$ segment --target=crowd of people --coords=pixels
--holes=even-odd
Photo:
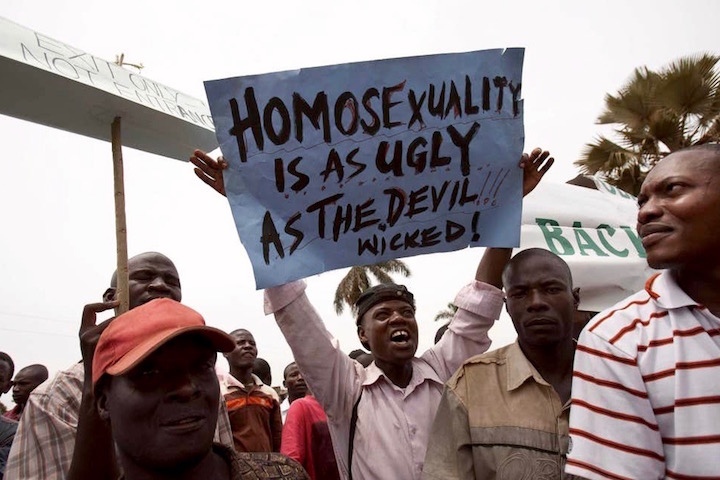
[[[361,293],[354,306],[357,335],[363,349],[344,354],[305,294],[305,280],[265,290],[265,313],[273,315],[295,358],[283,371],[283,388],[273,388],[269,365],[259,357],[255,336],[243,327],[227,333],[207,325],[202,314],[183,304],[180,277],[172,261],[161,253],[146,252],[129,259],[129,310],[98,324],[96,314],[118,307],[116,273],[100,302],[86,305],[80,327],[81,361],[51,378],[43,365],[31,365],[17,371],[9,355],[0,352],[0,394],[13,390],[14,407],[0,418],[0,480],[283,479],[427,480],[482,479],[720,479],[720,295],[720,144],[689,147],[666,156],[645,178],[638,200],[637,228],[651,267],[663,270],[650,278],[642,291],[592,317],[577,336],[578,308],[582,292],[574,285],[571,270],[562,258],[547,250],[486,248],[471,282],[455,296],[456,316],[437,334],[435,345],[419,356],[415,297],[404,285],[378,284]],[[524,196],[531,192],[554,162],[548,152],[537,149],[522,158]],[[223,163],[197,150],[191,159],[199,177],[223,195]],[[505,307],[518,334],[515,343],[492,351],[489,332]],[[216,369],[217,352],[224,354],[230,373]]]

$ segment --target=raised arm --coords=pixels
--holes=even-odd
[[[512,252],[512,248],[487,248],[478,266],[476,273],[475,280],[479,282],[483,282],[502,289],[502,273],[506,264],[510,260]],[[527,153],[523,154],[520,162],[519,167],[523,169],[523,197],[526,196],[535,189],[545,174],[554,163],[554,158],[550,156],[550,153],[539,148],[535,148],[529,155]]]
[[[119,301],[111,301],[86,305],[83,311],[80,332],[80,339],[83,362],[85,372],[83,390],[78,419],[78,426],[72,460],[67,479],[72,480],[91,480],[101,478],[114,479],[120,475],[111,432],[107,423],[100,418],[96,406],[94,394],[92,387],[92,364],[95,348],[102,332],[110,323],[110,319],[96,326],[96,314],[117,306]]]
[[[310,303],[305,293],[305,281],[297,281],[265,290],[265,314],[274,313],[276,321],[292,351],[295,360],[309,387],[327,415],[341,430],[333,441],[337,440],[336,451],[343,452],[347,451],[350,418],[354,402],[360,394],[364,371],[361,365],[348,357],[339,347],[339,343],[327,330],[317,312]]]
[[[469,357],[483,353],[489,349],[491,343],[488,332],[500,314],[502,307],[502,273],[511,256],[512,248],[487,248],[476,270],[475,281],[462,288],[453,302],[458,309],[446,332],[438,343],[422,356],[445,382]],[[536,147],[529,155],[524,153],[518,167],[523,169],[523,196],[527,195],[535,188],[555,161],[548,152]]]

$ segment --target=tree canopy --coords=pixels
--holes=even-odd
[[[395,283],[390,274],[398,273],[406,277],[411,275],[410,270],[404,262],[400,260],[395,259],[375,264],[363,266],[353,266],[346,275],[340,282],[336,290],[333,304],[336,312],[339,316],[343,312],[346,305],[352,310],[356,301],[362,293],[365,290],[371,286],[371,275],[376,279],[377,283]]]
[[[601,135],[592,143],[588,144],[576,164],[584,174],[601,174],[605,180],[636,196],[648,171],[665,156],[672,152],[689,146],[720,141],[720,73],[717,69],[720,56],[705,54],[683,57],[672,62],[657,71],[644,67],[638,68],[616,95],[607,94],[605,98],[605,109],[598,119],[598,124],[615,125],[613,139]]]

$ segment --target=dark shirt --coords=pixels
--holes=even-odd
[[[214,444],[214,451],[227,460],[231,470],[231,480],[253,480],[257,479],[270,480],[310,480],[306,472],[298,462],[282,454],[273,452],[264,453],[254,452],[238,452],[219,444]]]
[[[7,460],[14,437],[19,423],[4,417],[0,416],[0,480],[3,478]]]
[[[280,453],[249,453],[243,452],[239,453],[230,448],[218,443],[213,443],[213,451],[220,456],[227,462],[230,469],[230,480],[310,480],[307,474],[299,463]],[[125,479],[124,475],[120,480]]]

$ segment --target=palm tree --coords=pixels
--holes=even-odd
[[[370,274],[374,277],[378,283],[395,283],[390,274],[398,273],[406,277],[411,275],[410,270],[404,262],[400,260],[395,259],[371,265],[359,266],[353,266],[346,275],[340,282],[335,292],[334,305],[335,310],[338,315],[342,314],[346,304],[353,310],[355,302],[358,299],[362,292],[371,286]]]
[[[450,302],[447,305],[446,309],[438,312],[434,318],[434,321],[449,319],[453,318],[458,309],[456,305]]]
[[[720,56],[705,54],[680,58],[656,72],[646,67],[638,68],[616,95],[605,95],[605,110],[598,119],[598,124],[618,126],[614,129],[617,142],[600,135],[592,144],[587,144],[581,159],[575,162],[583,173],[593,175],[599,172],[610,183],[636,195],[648,171],[665,156],[672,152],[689,146],[720,141],[720,73],[716,69]]]

